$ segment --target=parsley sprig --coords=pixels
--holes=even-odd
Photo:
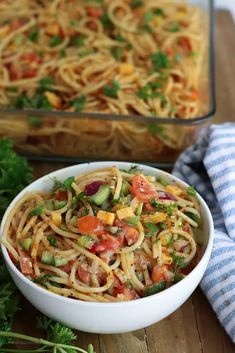
[[[81,348],[76,346],[71,343],[78,337],[74,334],[73,330],[60,323],[48,318],[45,316],[38,317],[38,327],[45,332],[46,338],[44,339],[23,334],[17,333],[11,331],[15,313],[20,310],[19,306],[20,296],[18,290],[11,279],[2,258],[2,255],[0,251],[0,328],[0,353],[5,353],[9,352],[22,353],[50,352],[57,353],[74,353],[78,352],[85,353],[95,353],[93,346],[89,343],[87,350]],[[21,349],[13,348],[9,345],[14,344],[16,340],[20,340],[33,343],[37,345],[37,348]]]

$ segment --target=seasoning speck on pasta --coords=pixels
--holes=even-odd
[[[43,192],[25,193],[12,210],[3,232],[3,241],[14,263],[25,276],[35,283],[56,294],[85,301],[110,302],[131,300],[158,293],[184,278],[196,265],[199,259],[200,247],[202,243],[201,216],[196,192],[192,186],[184,190],[176,183],[171,184],[163,178],[145,175],[139,169],[121,170],[114,166],[88,172],[77,176],[72,176],[63,181],[55,180],[53,189],[47,193]]]

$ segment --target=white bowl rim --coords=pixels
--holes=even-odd
[[[199,193],[197,191],[197,195],[201,206],[206,213],[206,217],[208,221],[208,228],[209,236],[207,245],[204,253],[200,260],[195,267],[185,278],[160,292],[152,295],[136,299],[137,300],[114,302],[90,302],[72,298],[65,297],[61,295],[52,292],[39,286],[35,283],[31,281],[21,273],[12,261],[5,246],[1,243],[1,247],[5,260],[15,274],[27,285],[45,295],[51,296],[52,298],[56,298],[63,302],[78,304],[84,306],[106,308],[129,306],[141,304],[145,302],[152,301],[154,296],[159,298],[164,295],[165,292],[174,291],[175,286],[181,286],[187,278],[191,278],[204,258],[210,254],[212,248],[214,235],[214,227],[212,215],[206,203]],[[59,173],[59,174],[81,167],[81,169],[86,166],[93,165],[95,169],[117,165],[120,169],[120,165],[128,167],[137,166],[141,169],[147,169],[152,171],[155,175],[158,173],[167,177],[172,181],[179,183],[185,187],[189,186],[188,184],[179,178],[169,173],[157,168],[146,165],[133,162],[111,161],[100,162],[90,162],[78,164],[63,168],[47,174],[34,181],[21,191],[12,201],[5,212],[1,222],[0,233],[0,241],[3,228],[3,226],[12,207],[28,190],[27,189],[48,178],[52,179],[54,177]]]

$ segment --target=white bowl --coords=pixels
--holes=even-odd
[[[11,260],[5,247],[1,244],[3,255],[8,269],[15,283],[22,293],[34,307],[46,315],[66,325],[79,330],[95,333],[118,333],[136,330],[153,324],[163,319],[180,307],[189,297],[198,285],[207,267],[212,248],[214,231],[212,217],[208,207],[202,198],[198,194],[198,198],[200,202],[205,240],[204,252],[200,261],[194,269],[184,279],[165,290],[154,295],[136,300],[123,302],[108,303],[86,302],[74,299],[67,298],[50,292],[38,286],[25,277],[14,265]],[[124,162],[95,162],[93,163],[81,164],[62,169],[45,176],[34,182],[23,190],[12,202],[8,208],[3,218],[1,226],[1,235],[11,210],[19,199],[27,192],[39,190],[48,191],[52,188],[53,184],[52,178],[56,177],[63,180],[70,176],[75,176],[81,173],[95,169],[105,167],[109,167],[114,165],[126,169],[130,168],[133,164]],[[171,182],[175,181],[185,187],[189,186],[187,184],[175,177],[163,171],[150,167],[142,165],[138,165],[146,174],[156,176],[162,176]]]

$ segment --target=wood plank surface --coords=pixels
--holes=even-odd
[[[92,343],[97,353],[235,353],[235,347],[219,323],[207,300],[199,288],[198,288],[183,306],[170,316],[158,323],[147,328],[130,333],[114,335],[98,335],[78,332],[78,342],[83,348],[87,347],[88,343]],[[213,122],[216,123],[226,121],[235,121],[235,97],[233,92],[235,81],[235,27],[231,15],[225,11],[218,11],[217,16],[216,47],[216,82],[217,112]],[[36,325],[35,318],[37,312],[25,299],[23,302],[24,311],[27,315],[22,312],[19,313],[15,328],[20,331],[38,335],[39,333],[35,326]],[[32,165],[35,177],[38,177],[54,170],[59,169],[64,166],[63,162],[54,164],[34,162]]]

